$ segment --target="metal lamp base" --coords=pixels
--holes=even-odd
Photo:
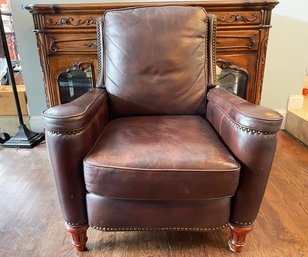
[[[3,147],[8,148],[32,148],[44,140],[44,133],[37,133],[30,130],[25,126],[27,125],[19,125],[19,129],[15,136],[10,139],[3,144]]]

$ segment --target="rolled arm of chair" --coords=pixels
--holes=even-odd
[[[212,125],[230,150],[241,164],[241,168],[239,185],[236,193],[233,198],[230,218],[230,222],[240,225],[248,225],[252,223],[257,216],[263,197],[271,167],[277,143],[276,134],[279,130],[282,122],[282,116],[278,113],[270,109],[252,104],[239,97],[218,88],[210,89],[207,95],[208,102],[207,107],[206,118]]]
[[[94,144],[102,130],[109,120],[108,105],[107,106],[108,97],[104,88],[97,88],[88,92],[79,98],[72,102],[51,108],[43,112],[43,119],[45,130],[46,140],[49,157],[57,188],[58,195],[65,220],[69,226],[78,226],[87,224],[87,220],[85,196],[86,192],[83,175],[83,160]]]

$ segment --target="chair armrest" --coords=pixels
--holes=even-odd
[[[83,171],[83,159],[93,146],[104,127],[109,122],[109,115],[107,102],[108,98],[107,92],[102,88],[97,88],[88,92],[79,98],[72,102],[51,108],[47,110],[43,113],[43,119],[45,130],[46,140],[51,166],[55,180],[60,203],[65,220],[69,226],[78,226],[87,223],[86,205],[85,198],[86,191],[84,182]]]
[[[96,115],[98,114],[101,108],[106,109],[107,100],[108,98],[105,89],[101,88],[97,88],[88,92],[80,97],[74,101],[65,104],[50,108],[43,112],[43,116],[44,126],[46,130],[51,131],[55,131],[61,133],[67,133],[84,129],[92,119]]]
[[[232,205],[230,217],[230,222],[242,225],[247,225],[252,223],[256,217],[259,210],[266,186],[272,163],[277,143],[276,134],[280,128],[282,120],[282,116],[278,113],[270,109],[252,104],[239,97],[218,88],[210,89],[207,95],[208,102],[207,106],[206,117],[215,129],[229,149],[241,164],[240,179],[237,191],[232,201]]]
[[[227,116],[235,123],[247,130],[254,130],[257,132],[261,132],[264,134],[268,133],[269,134],[278,132],[280,128],[282,120],[282,116],[274,110],[264,107],[253,104],[243,99],[224,90],[217,88],[208,91],[207,97],[208,101],[220,108],[223,113]]]

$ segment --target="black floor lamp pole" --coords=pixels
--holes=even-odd
[[[9,51],[6,39],[4,27],[0,10],[0,17],[1,15],[0,24],[0,29],[3,47],[7,63],[8,68],[8,72],[11,78],[11,82],[15,101],[18,117],[19,123],[19,129],[15,136],[10,139],[3,144],[4,147],[13,148],[31,148],[39,143],[44,140],[44,133],[37,133],[30,130],[27,127],[24,123],[19,100],[18,93],[14,76],[13,68],[11,62]]]

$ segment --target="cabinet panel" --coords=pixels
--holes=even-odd
[[[70,53],[91,54],[91,53],[96,54],[96,34],[90,33],[84,33],[80,34],[68,33],[64,34],[60,33],[62,34],[50,34],[46,35],[46,39],[48,43],[48,53],[50,54],[63,53]]]
[[[246,11],[226,12],[223,11],[219,12],[213,12],[214,15],[216,15],[218,24],[221,25],[233,25],[231,26],[238,25],[254,25],[261,24],[262,18],[262,12],[260,11]]]
[[[222,50],[229,50],[234,51],[235,49],[242,50],[256,50],[258,49],[259,39],[259,31],[257,30],[243,30],[239,31],[233,30],[228,30],[226,31],[217,31],[217,40],[216,38],[217,46],[217,51]]]

